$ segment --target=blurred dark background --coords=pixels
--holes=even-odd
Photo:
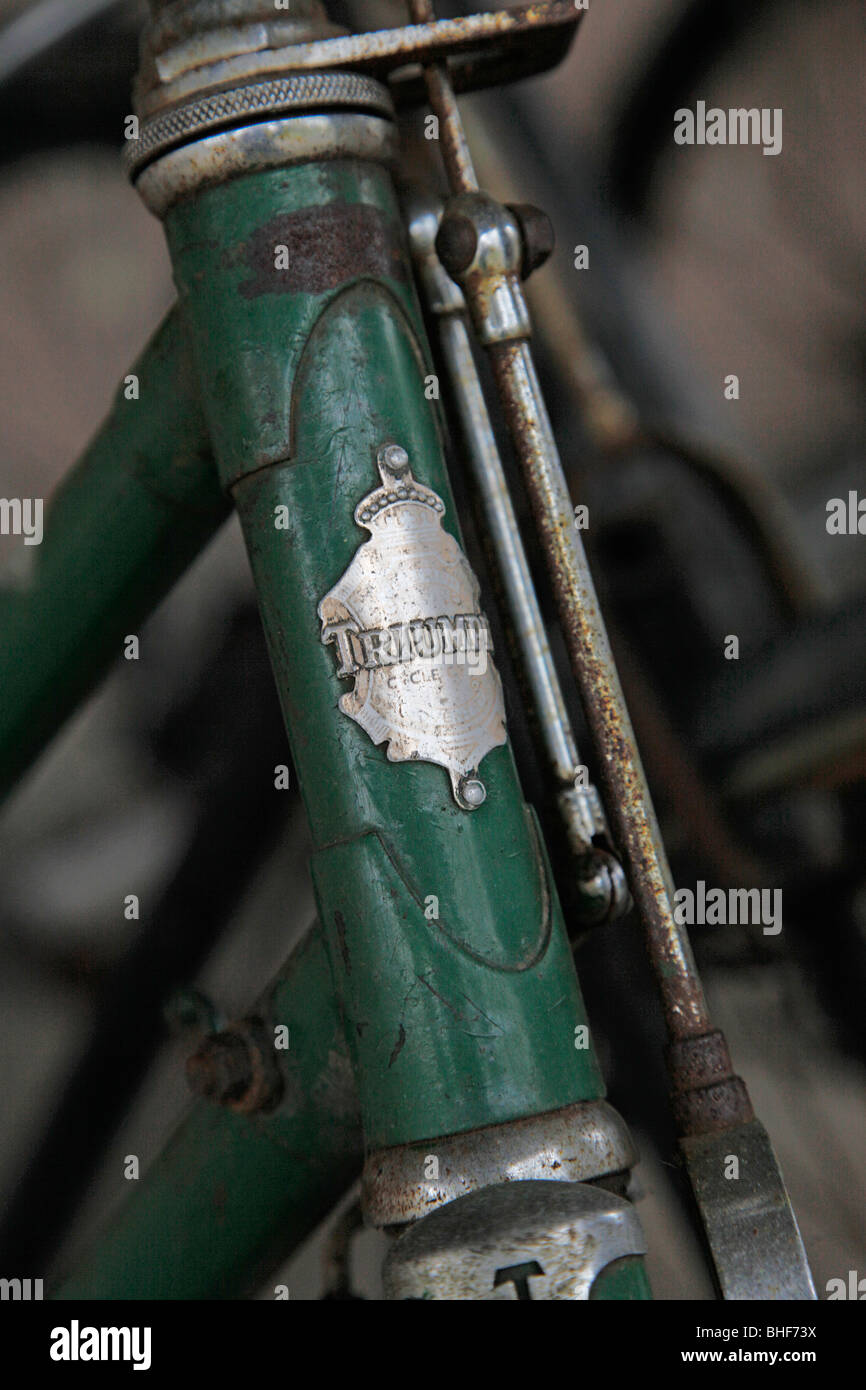
[[[827,534],[826,502],[865,485],[866,424],[864,14],[860,1],[593,0],[571,53],[557,73],[462,101],[482,183],[501,198],[544,206],[556,224],[557,252],[530,284],[541,370],[574,498],[590,506],[589,546],[678,884],[782,888],[785,926],[777,938],[744,928],[696,927],[693,937],[713,1010],[779,1153],[819,1287],[862,1266],[866,1252],[864,1065],[866,1061],[866,876],[862,854],[866,729],[864,693],[866,538]],[[120,662],[94,699],[62,732],[7,806],[0,831],[0,1054],[4,1072],[0,1189],[12,1202],[23,1173],[59,1194],[52,1223],[30,1204],[33,1245],[49,1260],[62,1228],[70,1251],[123,1194],[118,1154],[152,1158],[188,1102],[181,1063],[190,1046],[167,1026],[105,1060],[104,1086],[118,1099],[88,1166],[62,1157],[83,1150],[66,1084],[96,1021],[105,1019],[105,985],[126,959],[150,960],[140,930],[118,907],[128,892],[152,898],[177,881],[205,809],[249,795],[267,833],[245,847],[216,942],[191,926],[179,969],[225,1018],[243,1012],[313,916],[302,814],[293,793],[255,800],[286,757],[239,531],[232,520],[144,629],[140,662]],[[30,12],[30,30],[0,28],[0,495],[47,496],[103,418],[116,385],[174,297],[161,230],[125,182],[117,159],[144,5],[0,3],[0,27]],[[710,1285],[673,1166],[653,993],[633,919],[581,943],[577,958],[613,1099],[633,1126],[643,1155],[636,1179],[657,1297],[711,1297]],[[672,113],[701,99],[709,106],[782,108],[783,153],[765,158],[758,147],[676,147]],[[333,16],[356,28],[404,22],[402,4],[341,1]],[[283,1278],[296,1298],[318,1296],[321,1238],[296,1255]],[[556,845],[556,832],[540,767],[524,747],[521,772]],[[363,1236],[357,1266],[359,1285],[375,1295],[377,1236]],[[410,117],[405,130],[415,167],[430,154]],[[20,566],[20,541],[0,537],[0,568]],[[252,712],[241,731],[229,716],[240,700]],[[739,636],[740,660],[724,660],[727,635]],[[576,246],[589,247],[589,268],[574,269]],[[739,400],[724,398],[728,375],[739,377]],[[439,4],[438,14],[468,13],[474,6]]]

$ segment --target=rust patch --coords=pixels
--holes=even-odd
[[[750,1121],[754,1115],[745,1085],[734,1073],[724,1036],[720,1030],[714,1030],[704,1035],[677,1040],[667,1048],[667,1062],[674,1088],[672,1104],[679,1135],[688,1136],[718,1132]]]
[[[742,1126],[755,1118],[747,1090],[740,1077],[733,1076],[721,1082],[672,1096],[672,1107],[679,1137],[688,1137],[717,1133]]]
[[[248,241],[226,253],[224,264],[228,266],[240,260],[251,274],[239,284],[239,293],[247,300],[269,294],[296,293],[321,294],[359,277],[388,278],[402,282],[407,280],[407,270],[398,230],[377,207],[367,204],[330,203],[274,217],[257,228]],[[287,268],[277,268],[277,247],[287,247]]]

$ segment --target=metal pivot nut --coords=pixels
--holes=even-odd
[[[631,898],[622,866],[613,854],[601,848],[595,848],[577,860],[577,878],[582,926],[598,926],[620,919],[631,906]]]
[[[465,291],[480,341],[486,344],[519,340],[530,337],[531,325],[520,282],[525,256],[520,222],[514,213],[483,192],[463,194],[451,199],[446,206],[436,239],[436,251],[445,270]]]
[[[521,279],[525,281],[531,274],[548,260],[555,247],[555,233],[551,219],[544,211],[530,204],[508,204],[508,209],[517,221],[520,230],[523,252],[520,270]]]

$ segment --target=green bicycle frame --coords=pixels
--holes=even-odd
[[[139,397],[132,400],[122,387],[98,436],[49,501],[42,546],[33,549],[33,570],[25,587],[0,590],[0,797],[6,795],[20,775],[102,675],[121,648],[124,634],[135,632],[225,520],[230,509],[216,478],[189,351],[178,312],[173,310],[131,371],[138,379]]]
[[[308,1232],[360,1166],[357,1127],[320,1098],[329,1047],[349,1050],[367,1154],[435,1141],[597,1100],[604,1091],[554,882],[534,813],[524,803],[510,745],[496,746],[482,759],[486,801],[472,811],[457,804],[444,768],[422,760],[395,761],[339,708],[345,689],[317,610],[365,539],[354,508],[379,482],[375,460],[388,443],[407,451],[414,476],[443,501],[443,529],[460,544],[460,529],[446,470],[439,407],[424,395],[432,365],[391,175],[373,159],[338,157],[255,171],[196,191],[171,207],[164,222],[181,303],[141,366],[141,400],[134,409],[119,399],[108,427],[49,518],[44,574],[37,597],[0,609],[3,661],[20,662],[22,630],[47,632],[0,728],[0,750],[10,781],[96,678],[125,625],[142,617],[218,525],[230,499],[242,525],[279,695],[314,845],[311,867],[322,930],[283,981],[280,1011],[306,1039],[292,1064],[299,1092],[273,1116],[210,1116],[200,1105],[81,1270],[58,1291],[60,1297],[230,1297],[264,1267],[275,1228],[286,1251]],[[617,1261],[597,1281],[593,1298],[639,1299],[651,1297],[640,1258]],[[188,1171],[230,1191],[232,1222],[215,1238],[212,1202],[192,1200]],[[272,1147],[290,1130],[292,1151],[316,1147],[318,1162],[289,1172]],[[117,504],[122,535],[137,534],[135,547],[105,546],[104,517]],[[21,737],[23,711],[34,702],[41,710],[32,736]],[[59,650],[50,641],[75,612],[83,615]],[[153,1233],[158,1227],[173,1233],[174,1257]]]

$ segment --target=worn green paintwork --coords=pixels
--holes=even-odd
[[[139,399],[128,399],[122,386],[105,424],[77,466],[69,473],[45,509],[43,544],[28,549],[32,570],[17,587],[0,587],[0,795],[4,794],[122,650],[123,636],[135,632],[229,513],[212,461],[189,355],[178,314],[172,311],[132,370],[139,380]]]
[[[357,161],[331,161],[257,173],[201,192],[170,211],[165,224],[176,280],[198,352],[202,401],[218,466],[227,487],[242,475],[295,456],[291,432],[304,396],[313,429],[323,400],[331,398],[343,435],[329,442],[326,461],[333,487],[338,468],[347,466],[352,433],[374,408],[378,397],[396,396],[402,384],[394,380],[388,357],[369,365],[371,380],[359,376],[360,365],[348,342],[345,346],[352,363],[347,391],[345,375],[333,383],[311,370],[310,337],[325,307],[362,283],[378,304],[386,300],[411,323],[418,367],[427,350],[403,240],[399,209],[389,175],[378,166]],[[420,416],[414,402],[403,411],[416,430],[427,428],[432,406],[426,401]],[[276,248],[287,247],[289,269],[276,268]],[[298,374],[303,357],[307,370]]]
[[[358,1175],[363,1157],[360,1118],[342,1028],[335,1006],[321,928],[317,925],[294,953],[261,1002],[258,1011],[271,1022],[289,1027],[289,1049],[280,1052],[287,1088],[278,1110],[266,1115],[240,1116],[203,1101],[197,1103],[151,1169],[135,1184],[107,1230],[49,1296],[59,1299],[216,1299],[237,1297],[256,1287],[287,1254],[317,1226]]]
[[[337,677],[333,651],[321,643],[317,606],[367,536],[353,521],[354,505],[379,482],[374,456],[384,441],[399,442],[409,451],[414,473],[447,503],[443,525],[459,538],[435,408],[423,393],[429,355],[411,282],[395,194],[384,169],[349,161],[255,174],[209,190],[171,211],[167,231],[179,292],[194,342],[207,420],[219,468],[241,517],[290,739],[315,845],[313,877],[357,1074],[368,1145],[392,1145],[536,1113],[603,1094],[593,1050],[575,1047],[575,1028],[586,1020],[560,912],[533,822],[524,807],[511,752],[502,746],[483,759],[486,805],[471,814],[457,809],[445,770],[425,762],[394,763],[336,705],[347,685]],[[277,268],[279,246],[289,247],[289,269]],[[438,919],[424,916],[431,897],[438,899]],[[278,506],[287,508],[288,526],[275,526]]]
[[[381,830],[317,851],[312,866],[319,903],[326,904],[331,922],[330,943],[337,988],[344,1005],[349,1045],[356,1065],[369,1144],[375,1147],[473,1128],[480,1122],[493,1123],[547,1108],[555,1087],[574,1093],[597,1079],[575,1048],[575,1019],[582,1019],[561,925],[543,901],[551,886],[543,861],[517,851],[536,883],[515,885],[516,911],[495,902],[495,884],[467,911],[439,865],[429,865],[417,880],[396,836]],[[472,845],[462,845],[445,861],[470,874],[480,886],[483,864]],[[440,898],[440,920],[425,919],[424,892],[428,888]],[[531,855],[535,824],[530,822],[528,841]],[[494,851],[494,835],[483,836]]]

